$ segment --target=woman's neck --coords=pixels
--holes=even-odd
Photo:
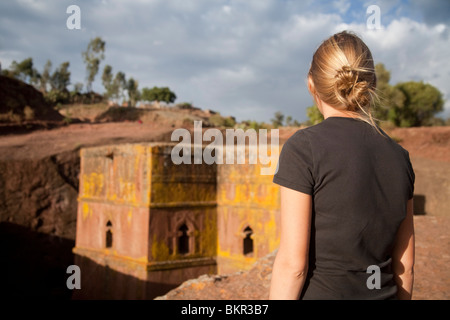
[[[324,120],[330,117],[341,117],[351,118],[355,117],[353,116],[349,113],[348,112],[339,110],[333,107],[326,103],[321,100],[319,103],[319,110],[322,114],[324,116]]]

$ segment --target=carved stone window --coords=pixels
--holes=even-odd
[[[111,221],[108,220],[107,224],[106,225],[106,236],[105,243],[106,248],[112,248],[113,244],[113,240],[112,225]]]
[[[178,247],[178,253],[181,254],[186,254],[190,253],[190,243],[189,230],[185,223],[183,224],[179,227],[178,232]]]
[[[243,254],[247,256],[251,256],[253,254],[254,248],[254,242],[252,238],[253,234],[253,230],[248,226],[244,229],[243,234],[244,235],[243,242]]]

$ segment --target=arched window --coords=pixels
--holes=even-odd
[[[253,246],[254,246],[252,237],[253,233],[253,230],[248,226],[244,229],[243,250],[243,254],[246,255],[251,255],[253,252]]]
[[[108,220],[107,224],[106,225],[106,239],[105,244],[106,242],[106,248],[112,248],[113,242],[112,224],[111,221]]]
[[[185,223],[184,225],[183,223],[178,230],[178,253],[181,254],[188,254],[190,250],[189,245],[189,241],[188,228]]]

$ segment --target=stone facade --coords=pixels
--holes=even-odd
[[[280,195],[278,185],[272,183],[273,175],[261,175],[261,164],[248,164],[230,165],[218,165],[217,186],[217,230],[218,236],[217,257],[218,273],[221,274],[234,272],[238,270],[247,270],[259,259],[265,256],[277,248],[279,244],[279,221]]]
[[[203,274],[225,273],[248,269],[257,259],[275,250],[279,242],[278,218],[279,214],[279,188],[272,182],[272,176],[260,175],[260,165],[241,164],[237,165],[173,164],[170,154],[174,144],[160,143],[144,143],[107,146],[83,149],[81,155],[80,187],[78,205],[76,244],[74,250],[77,265],[91,275],[81,279],[99,279],[93,283],[86,281],[82,285],[89,288],[74,298],[151,298],[187,280]],[[117,295],[105,295],[105,286],[109,286],[120,283],[120,289],[111,290]],[[114,272],[115,276],[107,276],[104,272]]]

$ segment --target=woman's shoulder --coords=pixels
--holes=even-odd
[[[288,138],[284,144],[286,146],[293,147],[301,145],[308,142],[307,131],[308,128],[302,128],[298,130]]]
[[[301,128],[298,130],[291,136],[285,141],[284,145],[295,149],[300,148],[304,149],[306,147],[310,148],[318,136],[324,131],[324,127],[326,126],[325,122],[323,122],[307,127]]]
[[[318,133],[322,131],[326,125],[326,124],[325,120],[321,122],[311,126],[301,128],[294,133],[289,139],[298,140],[306,139],[313,134],[314,134]]]
[[[378,127],[379,130],[382,134],[387,142],[398,152],[409,159],[409,153],[407,149],[406,149],[397,141],[386,132],[380,128]]]
[[[298,130],[285,142],[288,143],[301,143],[310,142],[310,141],[316,134],[320,134],[321,133],[324,126],[324,122],[323,122],[307,127]]]

